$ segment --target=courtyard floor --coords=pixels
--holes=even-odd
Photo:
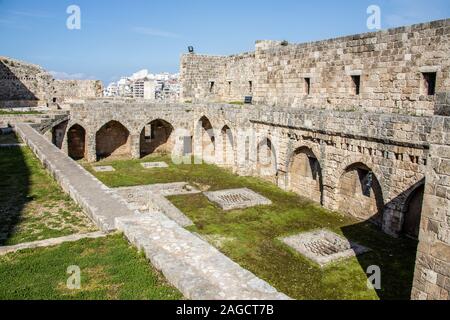
[[[168,197],[170,201],[188,216],[196,225],[187,229],[198,234],[236,262],[294,299],[409,299],[414,270],[417,242],[407,238],[394,239],[386,235],[368,222],[362,222],[341,214],[329,211],[293,193],[283,191],[274,185],[257,178],[240,177],[213,165],[173,165],[169,156],[151,156],[140,160],[101,161],[93,166],[112,165],[115,172],[94,172],[92,165],[83,163],[86,168],[109,187],[121,187],[176,182],[187,182],[203,191],[212,191],[246,187],[272,200],[272,205],[229,211],[223,211],[201,194]],[[357,257],[334,263],[322,269],[282,243],[278,238],[322,228],[327,228],[353,241],[372,249],[372,251]],[[382,290],[367,289],[367,268],[374,265],[381,267]],[[144,169],[139,163],[151,161],[164,161],[170,165],[168,169]]]

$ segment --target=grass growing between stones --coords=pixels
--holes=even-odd
[[[77,205],[64,193],[42,166],[29,148],[13,147],[15,148],[0,148],[0,245],[11,245],[80,233],[85,233],[97,230],[96,228]]]
[[[273,185],[257,178],[239,177],[212,165],[173,165],[169,156],[150,156],[143,160],[117,161],[103,161],[100,165],[112,165],[117,171],[110,173],[94,173],[97,177],[110,187],[116,187],[187,181],[204,191],[209,191],[247,187],[272,200],[272,205],[225,212],[201,194],[168,198],[196,224],[190,230],[198,233],[224,253],[242,266],[268,282],[279,290],[296,299],[409,299],[414,269],[417,242],[406,238],[392,239],[367,222],[361,222],[349,217],[328,211],[292,193],[285,192]],[[282,243],[278,238],[319,228],[327,228],[373,250],[361,256],[336,263],[322,269]],[[367,268],[375,264],[381,268],[382,290],[372,290],[367,288]],[[158,169],[144,170],[139,163],[148,161],[165,161],[171,166],[167,169]],[[92,172],[91,166],[86,164],[86,168]]]
[[[153,269],[144,256],[129,245],[122,235],[115,234],[106,238],[88,239],[72,243],[68,243],[55,247],[23,251],[0,257],[0,299],[65,299],[88,300],[106,299],[137,300],[145,299],[156,300],[183,299],[182,295],[167,283],[160,273]],[[69,290],[66,284],[70,274],[66,273],[68,266],[79,266],[81,273],[81,290]]]

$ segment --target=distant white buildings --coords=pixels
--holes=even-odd
[[[107,97],[124,97],[148,100],[161,100],[169,102],[174,102],[178,101],[180,91],[179,78],[179,74],[172,74],[168,73],[154,74],[149,73],[147,69],[138,71],[129,77],[122,77],[119,81],[110,83],[105,89],[104,94]]]

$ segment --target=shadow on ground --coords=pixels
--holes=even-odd
[[[410,298],[413,280],[416,256],[418,241],[405,237],[396,239],[386,235],[371,222],[367,221],[340,228],[344,235],[348,240],[361,244],[369,248],[373,249],[371,252],[358,256],[357,260],[365,273],[370,266],[378,266],[381,270],[381,290],[376,290],[378,297],[382,300],[409,300]]]
[[[32,200],[29,196],[30,184],[30,171],[26,163],[22,148],[18,147],[1,148],[0,146],[0,246],[5,245],[10,238],[14,235],[16,228],[20,222],[23,209],[28,202]],[[19,143],[17,138],[13,133],[8,137],[8,143]],[[7,138],[3,134],[2,138]]]

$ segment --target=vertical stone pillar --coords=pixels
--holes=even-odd
[[[96,146],[96,134],[91,132],[87,132],[86,135],[86,146],[85,144],[86,152],[86,160],[91,163],[95,162],[97,161]]]
[[[140,159],[140,134],[131,134],[130,137],[130,149],[131,157],[134,159]]]
[[[450,298],[450,117],[436,116],[433,119],[433,126],[430,138],[430,154],[426,176],[426,183],[420,230],[418,249],[412,294],[412,299],[429,300],[441,299],[446,300]]]

